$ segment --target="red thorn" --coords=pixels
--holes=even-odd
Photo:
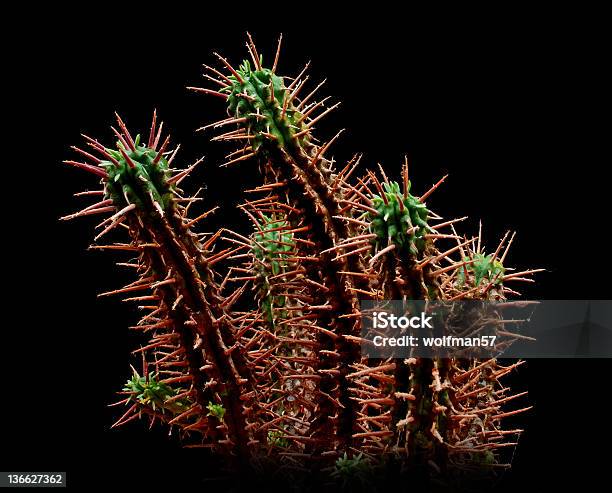
[[[254,54],[255,60],[254,60],[259,71],[262,69],[260,62],[260,58],[258,53],[254,42],[249,32],[247,32],[247,35]]]
[[[157,120],[156,109],[154,109],[152,120],[152,122],[148,140],[147,147],[152,148],[154,141],[155,136],[156,124]]]
[[[218,57],[222,62],[230,71],[236,78],[241,84],[245,82],[242,78],[227,60],[220,55],[214,51],[214,55]]]
[[[125,149],[132,149],[123,137],[120,132],[118,132],[115,128],[111,126],[111,129],[113,132],[118,138]]]
[[[101,144],[96,140],[90,137],[85,134],[81,134],[81,136],[89,142],[95,147],[100,149],[101,150],[105,150],[104,146]]]
[[[122,155],[128,164],[130,168],[135,168],[135,164],[134,163],[121,146],[119,149]]]
[[[201,92],[202,93],[216,96],[225,99],[223,100],[227,100],[227,95],[220,92],[209,89],[196,87],[187,87],[187,89],[197,92]]]
[[[109,177],[106,171],[102,169],[95,166],[84,163],[68,160],[64,160],[63,162],[70,165],[77,167],[106,179]]]
[[[168,135],[164,141],[157,155],[153,161],[153,164],[157,164],[161,158],[166,149],[168,145],[170,140],[170,136]]]
[[[271,70],[275,73],[277,66],[279,59],[282,41],[282,33],[281,33],[278,40],[277,48],[273,65]]]
[[[75,146],[71,146],[70,148],[93,161],[97,164],[98,164],[102,161],[101,160],[95,156]]]
[[[112,162],[115,166],[119,167],[119,162],[108,153],[105,147],[96,140],[84,134],[80,135],[87,141],[89,146],[96,150],[107,159]]]
[[[115,114],[118,124],[127,140],[129,146],[132,151],[135,151],[135,145],[134,141],[125,124],[116,111]]]

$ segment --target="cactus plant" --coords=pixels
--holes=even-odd
[[[506,410],[505,405],[526,393],[513,394],[500,380],[522,363],[503,365],[494,359],[472,360],[449,358],[367,359],[360,352],[360,300],[502,300],[517,294],[505,284],[523,280],[538,270],[511,272],[504,264],[514,235],[506,234],[492,254],[483,252],[481,231],[474,239],[458,235],[454,226],[466,218],[444,220],[429,207],[429,199],[446,177],[419,195],[413,191],[406,160],[398,183],[388,178],[383,167],[358,176],[363,156],[355,155],[340,168],[327,154],[341,132],[321,145],[314,135],[315,125],[339,104],[327,106],[327,98],[315,99],[321,84],[307,92],[307,66],[292,80],[277,74],[281,40],[272,64],[267,67],[249,35],[247,46],[250,57],[236,67],[219,54],[220,68],[206,67],[217,88],[189,88],[218,98],[229,116],[202,128],[225,129],[211,140],[239,144],[228,156],[225,166],[258,162],[262,183],[245,193],[246,200],[240,206],[252,227],[251,235],[224,228],[214,233],[198,233],[198,227],[214,209],[190,218],[190,206],[198,197],[186,195],[181,187],[197,164],[176,169],[176,156],[154,114],[146,145],[139,135],[134,138],[117,115],[116,144],[108,147],[86,136],[87,151],[74,147],[86,160],[65,162],[91,173],[102,183],[99,190],[85,193],[101,200],[65,218],[104,214],[93,248],[124,251],[136,258],[124,264],[134,268],[138,278],[127,286],[101,295],[122,294],[148,311],[134,328],[150,340],[134,352],[142,358],[143,377],[135,369],[118,404],[129,406],[116,425],[146,416],[179,430],[186,443],[223,453],[236,470],[255,470],[270,459],[295,471],[305,468],[348,483],[353,469],[361,476],[390,460],[442,477],[473,468],[495,471],[508,466],[501,452],[514,446],[521,429],[503,429],[502,421],[529,408]],[[102,244],[97,241],[121,233],[129,239]]]

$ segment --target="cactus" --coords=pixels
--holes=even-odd
[[[138,278],[127,286],[101,295],[122,294],[148,312],[134,328],[151,339],[134,352],[142,357],[143,377],[134,370],[117,404],[129,406],[116,426],[145,415],[178,430],[187,444],[211,448],[227,456],[236,470],[257,469],[265,456],[296,470],[304,467],[345,483],[391,460],[441,477],[470,467],[494,471],[508,466],[500,452],[515,445],[521,429],[502,430],[501,420],[529,409],[506,410],[503,406],[526,393],[512,394],[499,380],[522,363],[503,366],[495,360],[462,360],[454,358],[366,359],[360,352],[360,300],[502,300],[517,293],[505,284],[526,279],[539,269],[508,273],[504,262],[514,237],[504,236],[493,254],[483,253],[481,231],[474,239],[458,235],[454,226],[466,218],[444,220],[429,207],[428,200],[446,177],[418,196],[412,193],[407,160],[403,164],[400,183],[388,179],[382,167],[357,177],[362,157],[356,154],[339,169],[327,154],[341,132],[320,146],[314,135],[315,124],[339,105],[325,106],[327,98],[315,100],[320,84],[308,93],[306,67],[288,85],[277,72],[281,42],[269,69],[249,35],[247,46],[250,56],[236,68],[219,54],[220,68],[207,67],[218,88],[189,88],[221,99],[229,116],[202,128],[232,127],[211,140],[239,143],[224,165],[258,162],[262,180],[241,206],[254,232],[247,236],[226,228],[213,234],[195,230],[214,209],[190,219],[190,206],[198,197],[188,197],[180,186],[198,164],[175,169],[176,149],[171,152],[154,115],[146,146],[117,115],[116,145],[108,147],[89,137],[84,138],[95,154],[73,147],[86,161],[65,161],[92,174],[101,181],[101,190],[84,193],[101,199],[66,219],[106,213],[92,248],[126,251],[138,259],[122,264],[134,268]],[[97,240],[121,233],[129,240],[101,245]]]

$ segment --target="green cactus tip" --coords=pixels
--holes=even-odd
[[[143,405],[150,407],[154,410],[158,410],[162,412],[169,411],[176,414],[181,413],[188,409],[192,403],[187,399],[173,399],[170,403],[168,401],[183,392],[185,389],[175,389],[165,383],[158,380],[158,376],[154,373],[147,376],[141,376],[134,370],[132,378],[127,381],[123,390],[132,394],[130,398],[138,402]]]
[[[362,487],[367,485],[372,480],[373,469],[371,463],[360,453],[350,459],[345,451],[344,455],[337,459],[331,475],[342,482],[342,487]]]
[[[415,255],[423,251],[426,245],[425,236],[429,228],[427,223],[429,211],[426,206],[415,197],[409,193],[410,183],[409,181],[406,193],[402,194],[399,184],[396,182],[382,183],[384,194],[375,195],[371,198],[372,206],[378,213],[368,212],[370,222],[370,231],[377,235],[373,242],[379,247],[383,247],[392,242],[400,252],[406,252]]]
[[[223,421],[224,416],[226,412],[226,409],[220,404],[215,404],[211,402],[209,402],[207,406],[208,411],[209,411],[208,415],[213,416],[219,420],[219,421]]]
[[[472,259],[466,257],[464,261],[469,263],[465,265],[465,269],[459,269],[458,276],[459,285],[463,285],[466,279],[465,270],[474,276],[474,282],[476,286],[479,286],[482,281],[492,282],[495,286],[503,284],[503,278],[505,269],[502,263],[498,259],[493,259],[493,254],[485,255],[482,253],[475,253]]]
[[[258,67],[252,68],[251,63],[246,59],[235,72],[228,77],[232,85],[221,89],[222,93],[228,94],[227,100],[229,112],[237,118],[246,118],[246,126],[253,137],[252,142],[253,151],[257,151],[266,140],[272,138],[281,147],[291,145],[294,141],[296,135],[306,129],[304,115],[294,106],[290,95],[291,87],[285,87],[283,78],[278,76],[270,69],[261,67],[261,61]],[[307,133],[299,136],[298,140],[301,144],[307,137]]]
[[[275,446],[286,448],[290,446],[289,442],[284,436],[284,432],[280,430],[269,430],[267,438],[269,444]]]
[[[105,149],[106,152],[114,161],[102,161],[99,165],[105,168],[108,175],[108,180],[106,186],[106,191],[108,198],[112,198],[115,204],[127,201],[141,207],[145,202],[143,194],[147,194],[165,210],[168,206],[172,199],[172,187],[170,183],[171,173],[168,162],[161,153],[140,143],[140,135],[137,135],[134,141],[134,148],[126,147],[120,142],[117,143],[117,149]]]

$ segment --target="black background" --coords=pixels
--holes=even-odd
[[[609,299],[605,216],[610,204],[603,168],[609,166],[595,150],[604,133],[597,122],[601,34],[591,14],[566,11],[415,13],[389,10],[375,15],[347,11],[337,17],[306,4],[291,13],[258,7],[268,22],[248,18],[254,6],[229,5],[218,11],[129,11],[123,7],[65,15],[49,7],[16,20],[18,29],[10,39],[7,104],[17,110],[10,118],[11,132],[3,185],[6,306],[0,345],[4,369],[0,404],[0,470],[66,470],[72,487],[89,481],[110,486],[120,483],[128,486],[197,485],[217,464],[199,450],[185,450],[163,430],[133,423],[120,430],[108,430],[119,410],[107,407],[129,375],[128,354],[140,342],[126,327],[138,319],[134,309],[114,300],[96,298],[96,294],[130,280],[129,274],[114,266],[112,253],[86,252],[95,221],[61,223],[56,220],[88,201],[70,196],[96,183],[87,173],[60,164],[73,156],[67,146],[80,143],[80,131],[110,143],[114,110],[119,111],[133,131],[146,133],[154,107],[183,149],[176,161],[185,165],[206,154],[206,162],[190,184],[207,183],[207,206],[219,202],[223,211],[204,228],[226,225],[244,228],[244,219],[234,210],[242,189],[257,180],[254,167],[249,162],[227,169],[216,168],[228,148],[193,130],[224,115],[222,101],[188,92],[185,85],[203,85],[200,63],[215,63],[211,52],[217,49],[236,63],[246,55],[245,32],[248,28],[270,64],[279,31],[285,35],[279,71],[295,76],[307,60],[312,60],[311,82],[328,78],[324,91],[344,104],[317,128],[322,140],[347,127],[333,154],[342,163],[354,152],[364,152],[367,166],[381,162],[389,174],[397,177],[404,154],[409,156],[414,193],[422,192],[447,172],[451,177],[429,202],[443,217],[470,216],[462,230],[475,233],[482,217],[487,246],[492,249],[508,227],[519,231],[508,261],[520,268],[546,267],[535,285],[523,288],[524,296],[542,299]],[[608,362],[580,360],[531,360],[513,379],[518,390],[527,389],[534,408],[520,423],[527,428],[516,453],[513,472],[505,476],[498,488],[532,487],[541,492],[555,485],[582,484],[602,472],[600,461],[610,455],[604,435],[608,427]]]

